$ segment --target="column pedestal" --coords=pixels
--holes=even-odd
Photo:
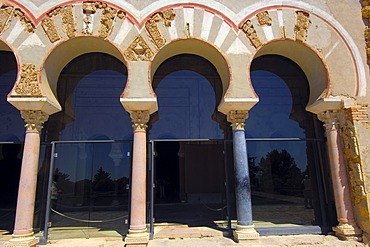
[[[338,238],[345,240],[360,240],[362,232],[362,230],[357,227],[350,224],[345,224],[347,223],[341,224],[341,223],[337,226],[332,228]]]
[[[134,124],[133,156],[131,184],[131,196],[130,219],[130,223],[129,232],[125,239],[125,246],[142,247],[147,246],[149,241],[149,235],[146,228],[146,175],[147,171],[146,164],[146,130],[147,126],[146,124],[149,120],[149,113],[146,111],[137,111],[129,113]]]
[[[253,223],[252,225],[246,226],[237,225],[236,228],[237,229],[233,232],[234,240],[239,243],[240,242],[247,240],[254,240],[259,238],[259,234],[255,229]]]
[[[35,237],[33,232],[31,232],[31,233],[23,235],[17,235],[13,234],[11,239],[8,242],[4,243],[4,247],[37,247],[35,246],[39,243],[39,239]]]

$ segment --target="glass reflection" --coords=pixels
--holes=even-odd
[[[74,90],[72,95],[70,96],[72,100],[71,105],[68,104],[70,99],[66,99],[64,112],[72,117],[61,133],[60,140],[91,140],[103,135],[110,139],[122,140],[132,139],[132,132],[131,121],[129,116],[122,106],[119,100],[122,92],[125,86],[126,76],[114,71],[104,70],[95,71],[85,76],[79,81],[77,86]],[[70,86],[66,83],[63,89],[68,91]]]
[[[290,118],[291,112],[292,112],[293,102],[291,91],[285,81],[277,75],[269,71],[260,70],[256,71],[251,71],[251,78],[255,92],[259,97],[259,101],[249,112],[249,116],[246,122],[246,128],[247,138],[274,138],[281,137],[285,138],[290,137],[304,138],[305,136],[304,130],[300,127],[298,122]]]
[[[319,153],[320,146],[314,126],[314,118],[312,114],[305,111],[305,107],[308,101],[309,91],[307,79],[301,69],[291,60],[278,56],[262,56],[253,61],[250,75],[254,89],[259,98],[259,102],[249,111],[249,117],[246,121],[246,132],[252,193],[253,215],[254,220],[263,227],[268,225],[260,222],[270,222],[270,224],[285,224],[285,226],[298,225],[318,225],[325,224],[326,220],[319,205],[329,198],[324,199],[320,192],[323,188],[317,185],[322,183],[321,179],[322,163]]]
[[[52,194],[52,198],[51,221],[52,227],[67,226],[90,226],[102,228],[102,230],[115,230],[121,234],[125,234],[127,230],[127,222],[125,223],[128,217],[129,183],[131,161],[130,157],[131,151],[131,142],[103,142],[91,143],[87,142],[81,143],[60,143],[56,144],[58,155],[55,165],[53,184],[51,188]]]
[[[0,65],[0,127],[0,141],[6,141],[15,142],[24,141],[24,134],[25,132],[23,119],[21,118],[19,110],[14,107],[14,106],[7,102],[7,96],[11,91],[13,87],[16,80],[17,72],[17,68],[16,61],[14,55],[10,52],[0,51],[0,58],[1,56]]]
[[[223,132],[219,129],[219,125],[216,121],[212,120],[216,106],[216,98],[214,90],[208,80],[197,72],[182,70],[171,73],[163,78],[155,90],[158,101],[158,120],[152,126],[150,133],[150,139],[223,139]]]
[[[306,145],[312,145],[316,146],[316,141],[307,142],[305,141],[275,141],[279,149],[272,149],[265,145],[265,148],[261,148],[260,152],[266,155],[258,157],[249,152],[249,163],[252,193],[253,213],[255,221],[270,222],[275,224],[312,225],[321,224],[322,220],[320,214],[316,213],[311,209],[319,210],[320,199],[316,188],[313,192],[314,185],[311,183],[316,182],[316,177],[311,179],[311,175],[316,173],[309,170],[315,170],[315,164],[302,163],[301,157],[306,157]],[[262,142],[268,143],[270,141],[248,141],[248,148],[256,145]],[[294,155],[292,154],[290,146],[297,146],[294,151]],[[300,152],[296,152],[299,148]]]

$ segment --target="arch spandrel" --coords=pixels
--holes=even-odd
[[[349,34],[331,14],[324,11],[331,11],[323,3],[317,4],[305,3],[298,1],[283,1],[273,0],[266,3],[244,3],[245,7],[236,13],[221,1],[212,1],[212,5],[202,0],[192,3],[181,1],[157,1],[145,6],[115,0],[100,2],[88,2],[66,1],[56,3],[52,1],[41,2],[37,1],[30,2],[28,9],[23,1],[7,1],[8,5],[13,5],[24,12],[24,18],[17,17],[20,21],[12,21],[8,29],[1,35],[18,47],[17,52],[25,51],[21,57],[27,57],[32,46],[28,46],[29,42],[39,50],[38,54],[46,55],[50,48],[65,40],[81,36],[92,36],[107,40],[117,46],[120,50],[125,51],[139,34],[151,49],[154,56],[162,47],[163,43],[168,44],[179,39],[196,39],[203,40],[213,45],[223,53],[230,57],[238,57],[235,61],[243,59],[250,60],[261,45],[268,43],[274,40],[291,39],[304,43],[318,51],[324,58],[330,74],[330,89],[333,96],[345,94],[351,97],[366,99],[366,80],[367,74],[363,63],[363,59],[356,44]],[[240,80],[231,78],[225,99],[236,100],[241,97],[253,101],[257,99],[253,91],[245,80],[244,76],[239,76]],[[162,14],[162,20],[155,21],[151,32],[149,22],[169,9],[173,9],[175,16],[170,25],[166,26],[166,19]],[[33,34],[27,33],[23,28],[32,27],[36,29]],[[242,92],[239,88],[244,88],[246,93],[233,98],[232,94]],[[251,21],[252,27],[243,27],[247,20]],[[86,21],[87,17],[91,17],[91,21]]]

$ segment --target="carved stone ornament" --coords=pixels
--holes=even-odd
[[[50,17],[46,17],[42,22],[41,24],[46,34],[50,41],[51,42],[53,43],[61,39],[60,34],[59,36],[58,31],[52,18]]]
[[[12,7],[6,6],[2,6],[0,9],[0,33],[2,33],[8,26],[8,24],[13,14],[13,12],[14,8]]]
[[[234,130],[237,129],[242,129],[244,130],[245,121],[248,117],[248,111],[230,111],[227,115],[227,121],[231,123],[231,125]]]
[[[158,22],[163,20],[164,26],[169,27],[171,26],[171,22],[175,17],[175,13],[173,9],[169,9],[162,12],[159,12],[153,15],[152,18],[147,21],[145,25],[146,29],[146,30],[151,38],[155,45],[159,48],[163,47],[165,45],[166,41],[161,32],[158,26]]]
[[[338,111],[326,111],[317,115],[318,119],[323,123],[327,131],[333,130],[337,130],[338,128],[339,122],[338,115]]]
[[[134,123],[132,127],[135,129],[133,130],[145,130],[147,127],[146,123],[149,121],[150,117],[150,115],[148,111],[132,111],[131,113],[130,111],[130,116],[133,123]]]
[[[112,30],[113,24],[118,12],[117,10],[110,7],[105,7],[103,10],[100,22],[99,36],[103,38],[109,37],[108,36]]]
[[[360,162],[360,154],[356,135],[355,134],[355,130],[353,125],[350,121],[346,121],[346,126],[341,129],[343,143],[343,147],[346,158],[351,161],[356,162]]]
[[[61,36],[60,36],[53,17],[56,16],[60,15],[62,21],[63,29],[69,38],[71,38],[75,37],[76,29],[76,25],[74,19],[73,12],[73,8],[72,4],[64,7],[58,7],[49,12],[46,17],[42,22],[42,26],[46,34],[51,42],[53,43],[61,39]]]
[[[368,0],[364,1],[362,1],[362,17],[366,20],[365,23],[367,26],[366,28],[365,26],[365,31],[364,33],[366,44],[367,64],[370,65],[370,29],[369,25],[370,21],[370,1]]]
[[[84,2],[83,4],[83,8],[84,18],[83,17],[84,26],[82,32],[83,34],[87,35],[91,35],[93,31],[92,29],[92,25],[93,21],[92,16],[96,12],[96,8],[95,3]]]
[[[141,36],[137,36],[135,39],[126,50],[124,54],[127,60],[134,61],[149,61],[153,58],[154,54]]]
[[[258,21],[261,26],[271,26],[272,24],[272,20],[269,15],[268,11],[264,11],[257,14]]]
[[[22,64],[21,67],[20,78],[14,89],[18,96],[42,96],[42,94],[39,85],[38,78],[39,70],[37,70],[35,65],[33,64]]]
[[[363,18],[368,19],[370,19],[370,6],[364,6],[362,9],[362,14]]]
[[[25,124],[26,131],[36,131],[40,132],[42,128],[42,124],[47,121],[49,116],[45,113],[41,111],[28,110],[30,111],[21,111],[21,116],[24,120],[26,122],[26,126]]]
[[[18,18],[21,23],[25,26],[25,31],[29,32],[33,32],[35,28],[34,24],[26,17],[23,11],[17,8],[14,11],[14,16]]]
[[[68,38],[72,38],[76,36],[76,27],[75,18],[73,14],[73,6],[71,5],[70,5],[60,8],[60,14],[62,18],[63,27],[68,37]]]
[[[296,12],[297,16],[296,24],[294,28],[295,35],[295,39],[298,41],[305,42],[307,38],[308,29],[311,23],[309,13],[302,11],[298,11]]]
[[[253,24],[252,24],[251,20],[247,20],[242,26],[241,28],[243,31],[247,36],[250,41],[255,48],[257,48],[261,46],[262,44],[255,29],[254,28]]]
[[[366,192],[362,167],[362,162],[361,160],[356,131],[353,121],[362,121],[362,111],[361,107],[355,107],[346,109],[346,119],[345,125],[341,129],[342,142],[344,151],[345,157],[348,163],[348,167],[349,179],[353,197],[355,204],[357,204],[366,199]],[[368,123],[368,117],[365,117],[365,119]]]

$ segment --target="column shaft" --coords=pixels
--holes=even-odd
[[[18,197],[16,211],[14,235],[22,235],[33,234],[33,222],[35,202],[36,189],[37,179],[38,163],[39,159],[40,139],[40,134],[36,131],[27,131],[25,138],[25,142],[22,161],[22,165],[20,179]]]
[[[251,198],[251,191],[249,173],[247,151],[245,137],[244,123],[249,113],[242,111],[231,111],[227,117],[228,121],[232,123],[233,133],[233,147],[234,157],[235,179],[235,185],[237,220],[236,230],[233,232],[235,241],[239,242],[243,240],[257,239],[260,235],[254,229],[252,213]]]
[[[146,166],[147,159],[146,158],[146,133],[147,123],[149,119],[149,115],[148,111],[135,111],[129,113],[134,124],[133,126],[134,130],[133,155],[132,167],[131,188],[130,224],[129,232],[125,239],[125,246],[147,246],[149,239],[149,235],[146,228],[146,175],[147,171]]]
[[[146,231],[146,173],[146,135],[145,130],[136,130],[134,133],[133,156],[132,173],[131,184],[131,216],[130,231],[138,231],[142,230]]]
[[[345,224],[351,221],[353,222],[353,216],[349,215],[349,211],[347,205],[350,200],[350,192],[348,186],[348,180],[346,168],[343,157],[341,145],[338,131],[334,123],[332,129],[327,129],[326,133],[327,133],[328,152],[330,161],[330,168],[332,176],[332,180],[336,207],[338,222],[341,224]],[[352,219],[348,218],[351,217]]]
[[[21,171],[18,195],[14,231],[11,239],[3,245],[6,247],[27,246],[34,247],[38,242],[38,238],[35,238],[33,231],[33,224],[37,179],[40,143],[40,133],[43,123],[48,119],[48,115],[40,111],[22,111],[21,114],[26,123],[26,131],[24,149],[23,154]]]
[[[235,178],[235,188],[237,212],[237,224],[245,226],[253,225],[252,215],[251,198],[251,194],[249,173],[247,153],[246,143],[244,130],[238,129],[233,130],[233,139],[234,160]]]
[[[345,239],[352,238],[356,238],[361,235],[361,231],[357,226],[355,222],[352,204],[351,203],[351,197],[349,185],[347,166],[344,157],[344,152],[341,141],[339,127],[338,113],[334,112],[325,112],[319,116],[321,121],[325,122],[325,126],[327,139],[329,162],[334,193],[337,216],[339,224],[338,226],[333,228],[337,236]]]

